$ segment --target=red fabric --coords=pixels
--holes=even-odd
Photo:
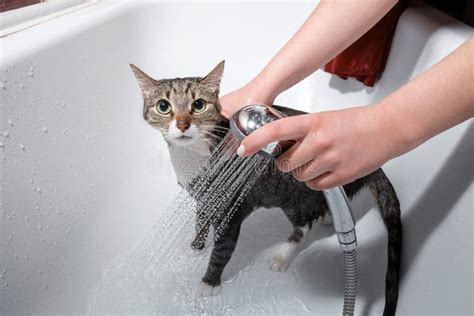
[[[404,3],[399,2],[371,29],[348,48],[325,65],[324,70],[345,79],[349,77],[355,78],[360,81],[365,85],[372,87],[383,71],[386,63],[398,20],[405,7]]]
[[[0,0],[0,12],[3,12],[23,7],[42,2],[42,0]]]

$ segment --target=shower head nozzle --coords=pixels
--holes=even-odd
[[[264,125],[276,120],[287,117],[286,115],[275,109],[267,105],[261,104],[252,104],[244,107],[235,113],[230,120],[230,127],[232,132],[240,141],[251,133]],[[274,142],[267,145],[260,150],[258,153],[271,158],[276,158],[285,150],[292,145],[294,141],[286,141],[282,142]]]

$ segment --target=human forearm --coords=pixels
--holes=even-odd
[[[374,106],[379,113],[381,124],[385,124],[386,129],[394,136],[392,157],[400,155],[414,148],[433,136],[474,116],[474,37],[471,37],[468,41],[431,68]]]
[[[370,0],[350,1],[344,1],[322,0],[306,21],[290,40],[273,58],[269,63],[250,84],[254,98],[260,101],[265,100],[273,100],[277,95],[300,81],[319,68],[355,41],[366,32],[375,24],[396,4],[397,0],[386,0],[374,1]]]
[[[474,37],[473,37],[433,67],[386,98],[376,104],[333,111],[315,113],[276,120],[256,130],[243,140],[237,152],[245,156],[251,155],[267,144],[282,140],[296,140],[296,144],[289,149],[277,159],[277,164],[282,171],[287,172],[291,171],[296,179],[305,182],[312,189],[320,190],[351,182],[374,171],[387,161],[409,151],[431,137],[474,116]]]
[[[375,24],[396,4],[397,0],[353,0],[322,0],[299,30],[256,77],[244,86],[222,97],[220,101],[222,108],[221,112],[225,117],[229,117],[242,106],[252,103],[272,104],[277,95],[297,83],[316,70],[354,42]]]

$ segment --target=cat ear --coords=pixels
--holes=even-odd
[[[156,85],[156,81],[150,77],[137,67],[135,65],[131,64],[130,65],[130,66],[144,95],[151,89]]]
[[[224,69],[225,61],[223,60],[205,77],[199,82],[203,85],[204,85],[210,90],[215,93],[219,93],[219,90],[220,84]]]

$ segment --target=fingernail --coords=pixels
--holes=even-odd
[[[243,157],[245,153],[245,148],[243,144],[242,144],[238,147],[237,151],[237,155],[241,157]]]

